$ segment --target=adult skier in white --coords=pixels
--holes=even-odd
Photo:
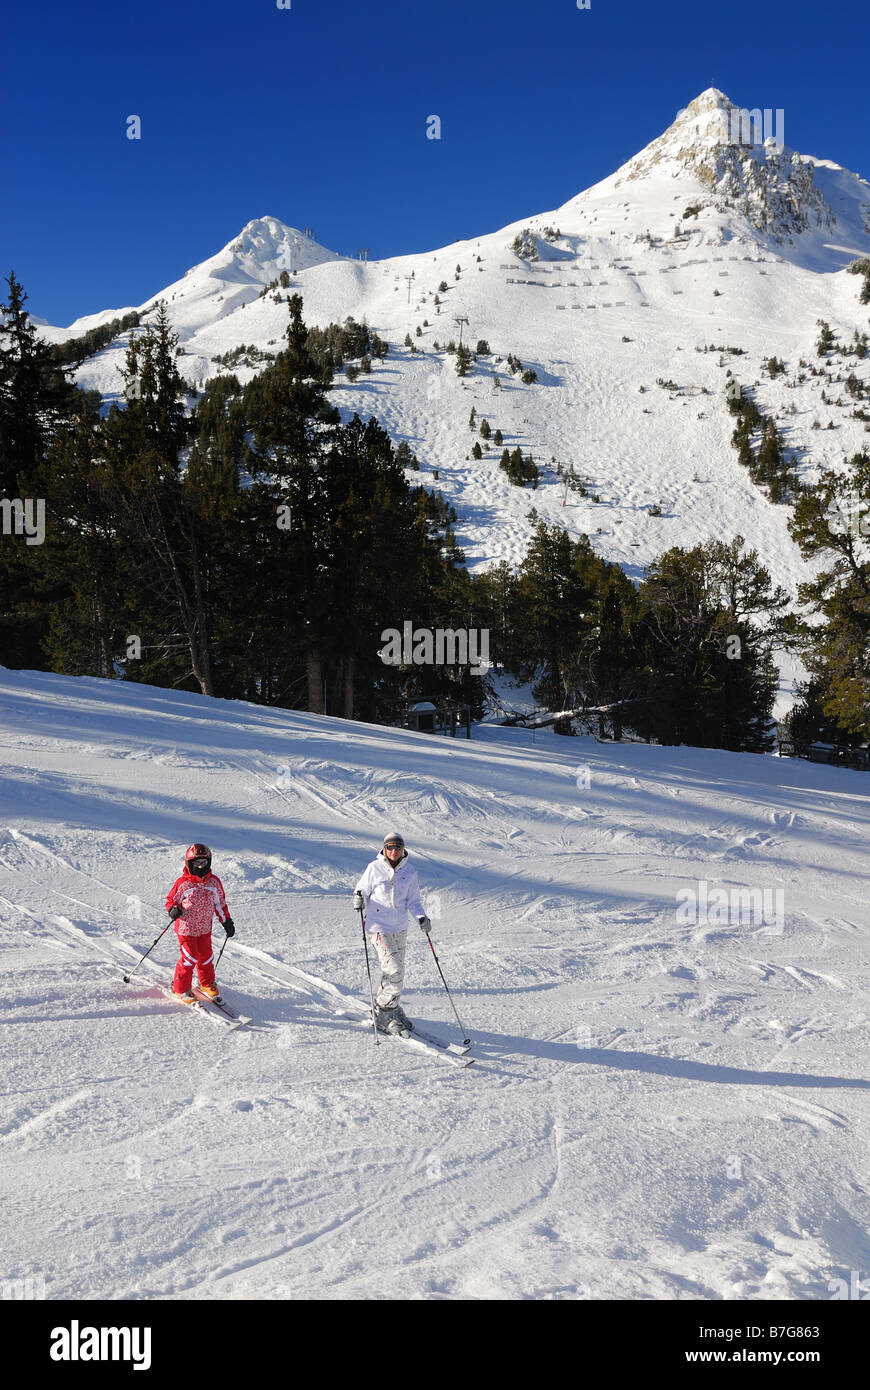
[[[354,909],[364,911],[365,928],[374,941],[381,969],[381,979],[375,998],[375,1024],[380,1031],[398,1033],[409,1032],[413,1027],[399,1004],[404,978],[409,913],[415,917],[423,931],[428,935],[431,925],[421,900],[417,873],[409,861],[403,837],[394,831],[384,837],[383,848],[369,864],[356,885],[353,902]]]

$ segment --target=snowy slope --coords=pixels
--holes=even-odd
[[[5,1277],[41,1279],[50,1298],[824,1299],[830,1281],[870,1267],[867,1175],[870,1017],[865,870],[870,814],[863,775],[765,757],[559,739],[545,733],[484,729],[469,743],[131,685],[0,670],[0,954],[4,1047],[0,1182]],[[379,1049],[355,1019],[366,975],[350,890],[387,828],[402,825],[428,898],[434,941],[479,1059],[466,1072],[386,1039]],[[210,842],[238,929],[219,967],[225,995],[257,1023],[234,1035],[179,1008],[156,989],[146,966],[125,986],[120,940],[144,951],[166,921],[161,903],[191,839]],[[783,919],[679,922],[677,894],[698,884],[783,892]],[[405,1007],[447,1038],[456,1027],[422,935],[411,933]],[[174,959],[167,935],[153,953],[165,980]]]

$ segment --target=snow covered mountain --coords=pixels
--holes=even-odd
[[[437,486],[459,511],[458,537],[471,567],[523,557],[530,531],[529,511],[591,537],[599,552],[634,574],[670,545],[741,534],[756,548],[778,582],[793,590],[807,570],[787,532],[788,507],[774,506],[737,463],[724,394],[729,375],[755,391],[759,406],[777,421],[804,482],[867,446],[869,427],[856,413],[860,402],[837,385],[851,371],[870,400],[870,357],[833,357],[825,375],[814,375],[819,319],[829,322],[842,348],[868,329],[868,310],[858,302],[862,278],[847,271],[849,262],[870,254],[870,185],[856,173],[788,149],[776,112],[758,130],[723,93],[709,88],[680,112],[672,125],[612,175],[553,210],[433,251],[367,263],[343,258],[273,217],[251,221],[234,241],[143,305],[163,298],[184,352],[179,364],[187,380],[198,385],[226,369],[216,359],[245,343],[269,354],[280,351],[289,289],[302,293],[307,324],[363,318],[391,345],[389,356],[352,384],[339,374],[332,395],[343,415],[376,415],[395,440],[406,440],[422,464],[417,480]],[[490,442],[482,460],[471,458],[470,407],[513,449],[519,445],[543,470],[536,491],[514,487],[497,467],[500,451]],[[119,392],[122,339],[80,367],[79,380],[111,399]],[[471,345],[487,341],[470,378],[459,379],[445,345],[460,334]],[[556,466],[571,467],[588,481],[587,497],[565,491]],[[537,382],[525,385],[505,367],[509,352],[537,373]],[[761,368],[772,355],[784,361],[786,372],[771,380]],[[46,331],[46,336],[68,336],[84,324]],[[232,368],[244,381],[256,368]],[[289,285],[267,290],[284,273]]]
[[[649,192],[655,190],[655,174],[679,180],[684,173],[696,180],[703,194],[692,215],[703,229],[718,231],[722,245],[749,229],[768,238],[786,260],[825,272],[839,270],[855,257],[866,254],[870,235],[870,184],[833,163],[798,154],[783,143],[784,112],[769,111],[745,112],[716,89],[708,89],[681,111],[670,128],[597,188],[610,191],[634,182]],[[736,212],[744,225],[732,228],[730,214]],[[645,206],[646,199],[638,192],[638,207]]]
[[[863,774],[751,754],[599,743],[532,731],[480,728],[470,743],[132,684],[0,670],[0,944],[4,1070],[0,1131],[4,1287],[29,1281],[35,1297],[77,1299],[825,1300],[870,1269],[867,1170],[870,1013],[865,869],[870,823]],[[368,985],[351,889],[388,829],[402,827],[421,879],[437,952],[477,1058],[468,1071],[387,1038],[377,1050],[361,1018]],[[122,978],[167,922],[162,904],[190,841],[208,842],[237,927],[218,968],[224,995],[255,1022],[236,1034],[192,1014],[162,994],[178,951],[170,931],[127,985]],[[404,1003],[410,1016],[447,1039],[457,1028],[423,936],[411,929]]]

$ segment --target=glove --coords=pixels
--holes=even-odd
[[[170,921],[174,921],[182,915],[182,908],[177,905],[173,905],[169,912]]]
[[[361,911],[364,907],[364,899],[361,892],[357,891],[354,895],[353,902],[353,907],[355,911]]]
[[[235,933],[235,927],[232,918],[228,916],[223,923],[224,930],[227,937],[232,937]]]
[[[431,929],[431,924],[430,920],[426,915],[418,919],[421,929],[428,935]]]

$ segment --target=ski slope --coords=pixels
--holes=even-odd
[[[760,756],[625,744],[485,727],[469,743],[153,688],[0,669],[0,958],[5,1068],[0,1123],[3,1278],[42,1280],[46,1299],[763,1299],[827,1299],[829,1282],[870,1268],[867,858],[870,806],[863,774]],[[359,1022],[367,983],[352,886],[388,829],[401,828],[421,877],[440,960],[475,1049],[467,1071],[386,1038],[378,1048]],[[208,1023],[159,992],[176,958],[171,931],[127,986],[121,976],[164,926],[163,899],[192,839],[209,842],[237,927],[218,970],[226,999],[255,1022],[237,1033]],[[404,1003],[409,1015],[447,1040],[458,1031],[423,937],[412,927]],[[681,921],[676,904],[697,887],[781,893],[782,918]]]

